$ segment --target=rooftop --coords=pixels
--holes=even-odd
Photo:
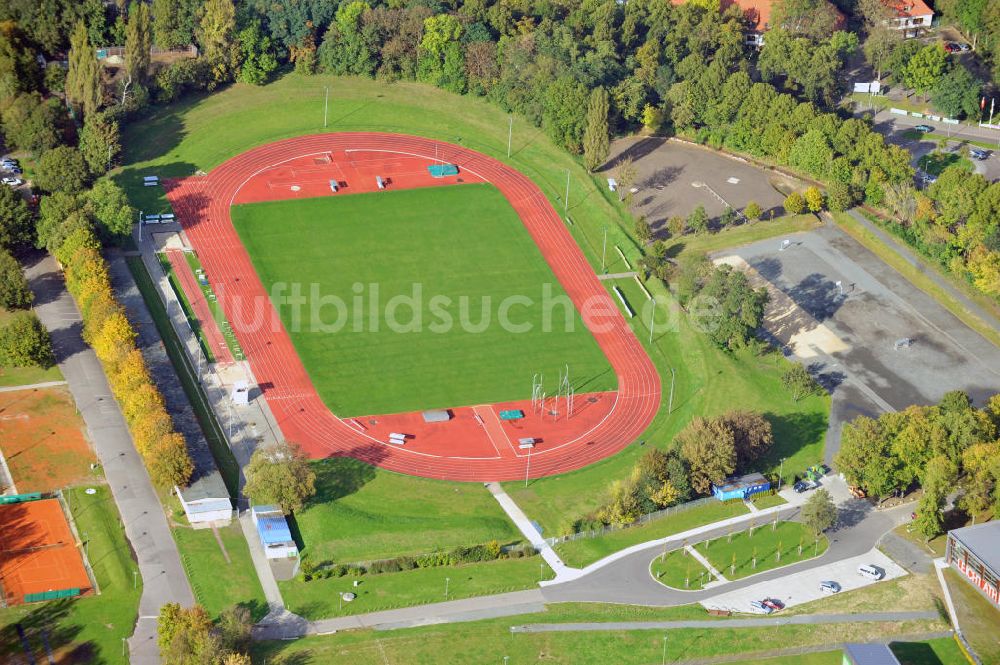
[[[993,571],[1000,573],[1000,521],[996,520],[980,524],[952,530],[949,534],[964,545],[966,549],[970,550],[987,566]]]
[[[731,4],[739,7],[750,22],[755,32],[762,33],[772,28],[771,17],[773,7],[775,0],[721,0],[720,9],[724,12]],[[840,29],[845,21],[844,15],[834,8],[838,16],[838,25],[836,29]],[[684,4],[688,0],[671,0],[674,5]],[[922,3],[922,0],[917,1]]]
[[[289,527],[284,517],[279,515],[259,515],[257,522],[257,529],[262,541],[266,545],[281,544],[293,542]]]
[[[933,10],[928,6],[924,0],[885,0],[886,6],[895,13],[897,18],[903,18],[929,15],[933,15]]]
[[[759,473],[752,473],[742,476],[728,479],[723,483],[716,486],[720,491],[727,492],[768,482],[767,478]]]
[[[880,643],[871,643],[867,644],[849,644],[845,645],[845,650],[853,665],[899,665],[899,661],[886,644]]]

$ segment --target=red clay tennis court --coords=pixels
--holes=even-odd
[[[43,499],[0,506],[0,588],[7,606],[58,597],[57,592],[66,592],[62,595],[82,595],[93,590],[78,548],[58,499]],[[78,589],[78,594],[70,592]]]

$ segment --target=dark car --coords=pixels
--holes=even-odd
[[[952,42],[947,42],[949,43],[944,44],[944,49],[949,53],[953,53],[961,51],[960,45],[956,43]]]
[[[776,599],[769,598],[765,598],[761,603],[775,611],[784,609],[785,605],[780,600]]]
[[[916,131],[924,133],[930,133],[934,131],[933,127],[925,124],[921,124],[914,127]]]
[[[972,148],[969,152],[970,157],[977,160],[984,160],[988,159],[989,155],[989,151],[982,149],[976,148]]]

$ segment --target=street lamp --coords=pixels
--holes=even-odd
[[[667,648],[668,636],[664,634],[663,641],[662,664],[665,665],[666,661]]]
[[[780,463],[779,469],[778,490],[780,491],[782,483],[783,462],[787,459],[785,458],[781,458]]]
[[[450,578],[446,577],[445,596],[446,600],[449,592],[449,588]]]

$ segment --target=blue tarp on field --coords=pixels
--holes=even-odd
[[[438,178],[457,175],[459,171],[457,166],[452,164],[436,164],[428,166],[428,170],[432,177]]]

